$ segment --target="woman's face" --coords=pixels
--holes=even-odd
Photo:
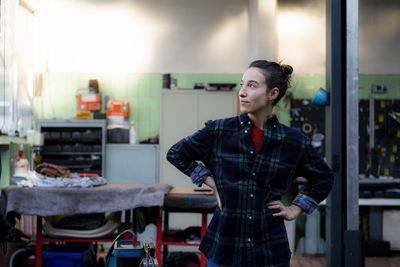
[[[239,92],[240,108],[241,113],[257,113],[266,109],[272,107],[273,101],[276,97],[274,93],[277,90],[268,90],[265,78],[260,69],[253,67],[246,69],[241,82],[241,88]]]

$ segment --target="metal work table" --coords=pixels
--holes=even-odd
[[[103,186],[88,188],[47,188],[41,187],[25,188],[14,186],[6,187],[2,189],[1,196],[0,214],[5,215],[12,211],[21,214],[37,216],[36,261],[36,266],[42,266],[42,247],[44,242],[103,242],[114,241],[111,239],[98,239],[66,238],[55,239],[42,236],[42,216],[67,215],[107,212],[127,210],[127,211],[139,207],[146,207],[163,206],[165,193],[166,195],[172,187],[166,184],[108,184]]]
[[[160,210],[157,222],[157,236],[156,253],[157,259],[161,267],[162,261],[161,256],[162,248],[164,246],[164,258],[168,252],[167,245],[188,246],[199,246],[199,243],[174,242],[170,241],[163,241],[162,228],[164,224],[164,230],[168,229],[169,225],[169,212],[177,212],[200,213],[202,214],[201,232],[201,239],[204,235],[207,227],[207,214],[214,211],[217,205],[217,201],[213,191],[209,192],[197,192],[191,188],[175,187],[166,195],[163,210]],[[207,263],[206,257],[201,252],[201,267],[206,267]],[[164,213],[164,222],[163,219],[163,211]]]

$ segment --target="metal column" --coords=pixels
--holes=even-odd
[[[358,115],[358,0],[327,0],[327,67],[326,86],[330,94],[330,106],[327,110],[327,148],[327,158],[335,174],[335,183],[331,194],[327,202],[327,266],[345,266],[358,267],[364,265],[362,250],[362,234],[358,229],[359,225],[358,194]]]
[[[359,76],[358,69],[358,0],[347,0],[346,3],[346,92],[346,162],[346,215],[344,237],[344,266],[358,267],[364,266],[363,241],[363,235],[359,228],[359,207],[358,203],[359,199],[359,144],[359,98],[358,93],[359,87],[358,78]]]
[[[345,79],[345,54],[343,42],[343,27],[344,21],[342,7],[346,1],[342,0],[327,0],[326,7],[326,87],[329,92],[330,100],[330,107],[326,107],[326,154],[327,160],[334,173],[334,185],[331,193],[327,200],[326,237],[327,246],[326,257],[327,267],[343,266],[343,213],[344,209],[342,204],[343,181],[345,181],[345,169],[342,168],[345,166],[345,154],[342,154],[344,146],[343,141],[345,135],[342,130],[344,123],[342,114],[346,114],[343,105],[343,90],[346,86]]]

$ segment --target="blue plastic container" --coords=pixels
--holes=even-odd
[[[73,245],[74,246],[68,245],[62,245],[60,246],[52,247],[42,253],[42,258],[44,263],[43,266],[48,267],[85,267],[89,266],[91,252],[90,254],[90,246],[86,245],[79,245],[81,246]]]
[[[140,242],[138,240],[137,243],[138,247],[133,247],[133,242],[129,240],[130,241],[124,240],[119,240],[115,245],[114,252],[114,256],[117,258],[139,258],[142,256],[143,252],[143,247],[140,246]],[[131,248],[121,248],[121,246],[123,246],[126,245],[130,247]],[[132,247],[129,246],[131,246],[132,244]]]

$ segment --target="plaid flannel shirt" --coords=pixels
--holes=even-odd
[[[193,183],[200,186],[208,176],[213,176],[222,202],[222,210],[217,208],[200,245],[200,249],[205,255],[216,263],[225,266],[278,266],[289,261],[291,253],[289,247],[283,218],[271,216],[278,211],[268,209],[264,203],[273,200],[280,199],[296,177],[301,176],[307,178],[308,182],[302,193],[297,196],[293,202],[309,214],[316,208],[319,202],[326,198],[332,188],[333,180],[333,174],[328,166],[312,147],[309,138],[293,129],[280,124],[275,115],[265,123],[263,142],[257,154],[251,135],[252,122],[246,113],[240,116],[207,122],[205,127],[194,134],[183,139],[169,149],[167,159],[181,171],[191,177]]]

